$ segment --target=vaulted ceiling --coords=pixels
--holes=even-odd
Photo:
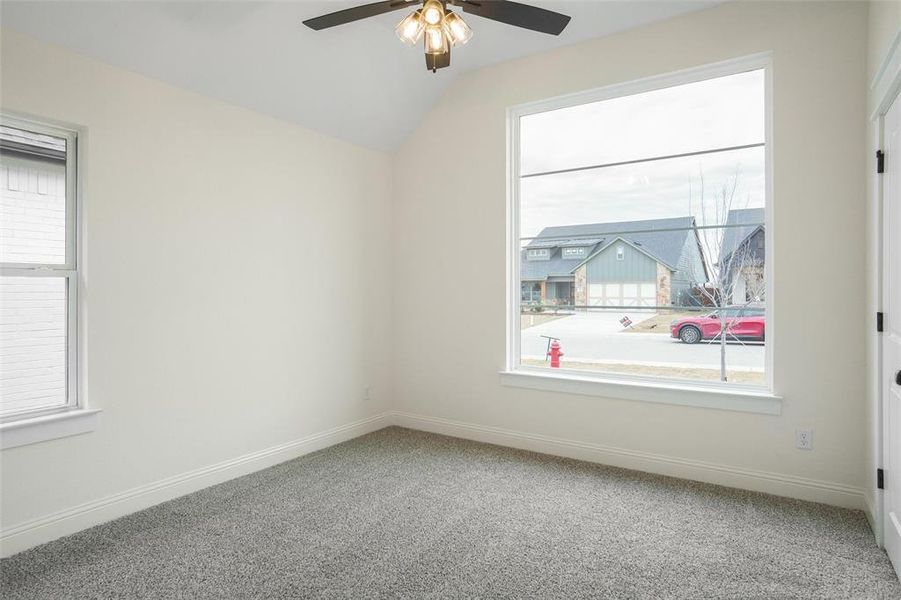
[[[567,31],[557,38],[469,16],[465,17],[476,33],[468,45],[453,51],[451,67],[434,73],[426,71],[421,49],[405,47],[396,38],[392,29],[405,14],[404,10],[319,32],[303,27],[302,20],[362,3],[340,1],[292,2],[4,2],[0,6],[1,25],[101,61],[372,148],[389,151],[397,147],[454,79],[473,69],[624,30],[697,10],[716,3],[711,1],[536,1],[530,3],[573,16]]]

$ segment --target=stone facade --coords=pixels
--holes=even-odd
[[[657,284],[656,301],[657,306],[670,306],[672,303],[672,289],[671,280],[672,274],[668,268],[657,262],[657,275],[656,280]]]
[[[587,306],[588,304],[587,266],[583,264],[575,270],[574,277],[574,301],[576,306]]]

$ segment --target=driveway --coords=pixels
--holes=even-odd
[[[652,317],[655,313],[590,312],[576,314],[522,330],[521,338],[521,350],[523,358],[544,359],[548,340],[541,335],[559,338],[565,361],[629,363],[662,366],[710,368],[719,369],[720,345],[701,342],[690,346],[674,339],[667,334],[643,333],[623,333],[619,320],[626,313],[634,323]],[[727,365],[731,369],[764,370],[764,345],[759,343],[730,343],[727,347]]]

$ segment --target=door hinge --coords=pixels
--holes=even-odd
[[[884,489],[884,472],[882,468],[878,468],[877,471],[877,489]]]
[[[884,173],[884,161],[885,155],[882,150],[877,150],[876,154],[877,164],[877,174],[881,174]]]
[[[876,313],[876,331],[880,333],[883,332],[884,324],[883,326],[884,318],[884,313],[880,311]]]

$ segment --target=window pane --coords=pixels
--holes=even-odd
[[[524,117],[520,122],[523,175],[520,182],[520,279],[538,285],[537,297],[522,288],[520,365],[551,369],[548,340],[557,339],[563,354],[559,368],[642,378],[717,382],[765,386],[766,294],[765,257],[766,147],[723,151],[719,148],[764,141],[764,71],[758,71]],[[706,154],[570,172],[529,176],[536,171],[566,168],[706,150]],[[549,254],[544,261],[526,260],[532,248],[543,248]],[[584,255],[572,252],[571,247],[585,247]]]
[[[2,125],[0,129],[0,234],[0,263],[64,264],[66,260],[66,139],[38,134]]]
[[[579,223],[622,222],[692,216],[707,225],[723,225],[729,212],[723,210],[723,200],[720,193],[724,186],[736,185],[732,200],[734,208],[761,207],[765,204],[765,149],[761,147],[743,150],[570,173],[522,178],[520,186],[521,210],[521,236],[534,237],[544,228],[557,225],[566,226]]]
[[[1,277],[0,282],[0,391],[0,414],[64,406],[67,402],[67,322],[66,277]]]
[[[764,93],[764,70],[757,70],[744,73],[530,115],[520,119],[521,159],[521,173],[526,174],[648,158],[765,142]]]

